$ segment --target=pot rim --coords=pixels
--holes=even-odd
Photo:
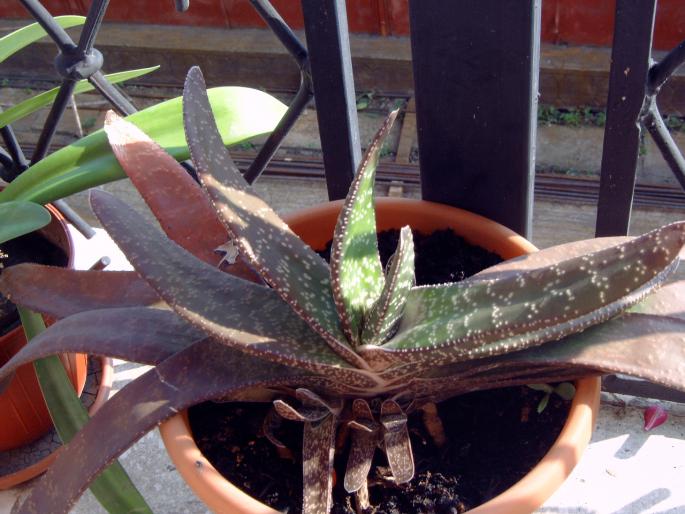
[[[525,514],[534,511],[563,483],[578,462],[590,439],[599,406],[600,377],[590,377],[576,381],[576,392],[566,421],[558,437],[540,462],[519,481],[496,497],[470,511],[476,514]],[[421,200],[380,198],[376,202],[377,227],[379,231],[407,224],[411,218],[413,228],[426,231],[451,227],[468,241],[500,254],[505,259],[536,251],[536,247],[526,239],[500,224],[476,214],[458,208]],[[161,423],[159,428],[164,444],[173,463],[193,491],[209,508],[218,513],[229,512],[235,514],[277,514],[277,511],[253,498],[223,477],[201,452],[194,441],[190,429],[186,410]],[[316,233],[332,234],[343,201],[339,200],[300,210],[283,217],[289,225],[315,248],[322,248],[330,238]],[[316,223],[311,222],[312,215],[317,217]]]
[[[31,479],[46,471],[53,462],[62,448],[60,447],[42,459],[21,470],[6,475],[0,476],[0,491],[10,489]],[[89,416],[93,416],[98,411],[111,395],[114,377],[113,364],[113,359],[106,357],[100,357],[101,365],[101,376],[97,394],[95,400],[88,410]]]

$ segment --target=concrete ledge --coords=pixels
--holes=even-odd
[[[98,36],[97,47],[105,54],[106,70],[111,71],[161,64],[161,70],[141,80],[140,84],[180,86],[190,65],[201,65],[210,85],[243,85],[274,90],[295,90],[299,84],[299,72],[296,65],[270,31],[257,29],[233,29],[229,30],[200,27],[105,23]],[[606,100],[611,49],[596,47],[566,47],[546,44],[541,47],[540,102],[560,106],[589,106],[603,108]],[[403,37],[383,37],[352,34],[350,38],[357,91],[374,90],[387,93],[412,91],[413,87],[410,40]],[[10,78],[55,78],[52,62],[55,51],[49,43],[39,43],[36,52],[23,52],[3,63],[3,76]],[[685,70],[680,70],[664,87],[659,96],[661,111],[674,114],[685,115]],[[26,23],[21,21],[2,21],[0,35]],[[654,58],[659,59],[664,52],[654,52]],[[36,55],[45,56],[39,64]]]

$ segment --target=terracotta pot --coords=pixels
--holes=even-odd
[[[590,439],[599,404],[600,378],[589,378],[577,381],[577,389],[568,418],[558,438],[543,459],[523,479],[501,494],[484,504],[470,511],[476,514],[528,514],[541,505],[563,482],[577,463]],[[507,259],[538,250],[530,242],[503,226],[480,216],[458,209],[438,204],[414,200],[381,198],[377,203],[377,225],[379,231],[409,225],[416,230],[428,233],[445,228],[451,228],[471,243],[492,251]],[[218,513],[245,514],[277,514],[275,510],[254,499],[226,480],[201,453],[194,441],[190,430],[186,411],[164,422],[160,427],[162,438],[173,463],[194,492],[209,508]],[[307,209],[285,216],[285,220],[299,236],[314,248],[321,249],[331,238],[342,202],[338,201]]]
[[[7,389],[0,396],[0,411],[3,417],[0,426],[0,453],[27,445],[43,437],[52,428],[52,422],[45,404],[33,366],[29,364],[18,369],[15,376]],[[43,236],[64,251],[68,258],[67,266],[72,268],[74,251],[73,244],[63,217],[53,206],[47,206],[53,217],[51,222],[40,231]],[[82,354],[63,354],[60,358],[76,391],[80,395],[85,385],[87,374],[87,356]],[[0,489],[8,488],[35,476],[45,470],[54,457],[51,455],[19,471],[0,477]],[[4,364],[27,343],[22,329],[20,325],[0,338],[0,364]],[[111,371],[105,371],[105,376],[111,376]]]

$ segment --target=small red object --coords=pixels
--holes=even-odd
[[[645,409],[644,414],[644,430],[648,431],[661,425],[667,421],[668,417],[668,413],[660,404],[652,405]]]

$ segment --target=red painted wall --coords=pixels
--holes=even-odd
[[[260,27],[265,26],[247,0],[191,0],[189,10],[185,13],[176,13],[173,0],[112,0],[105,20],[162,24],[173,24],[239,28]],[[615,0],[543,0],[542,27],[542,41],[560,44],[595,45],[610,46],[612,38]],[[347,0],[347,6],[349,27],[352,32],[404,36],[409,34],[408,9],[407,0]],[[666,50],[672,48],[685,38],[685,0],[659,0],[654,37],[654,48]],[[289,24],[296,29],[302,28],[302,14],[299,0],[272,0],[273,4]],[[44,5],[54,14],[85,13],[90,0],[43,0]],[[0,4],[0,17],[5,18],[27,17],[17,0],[3,0]]]

